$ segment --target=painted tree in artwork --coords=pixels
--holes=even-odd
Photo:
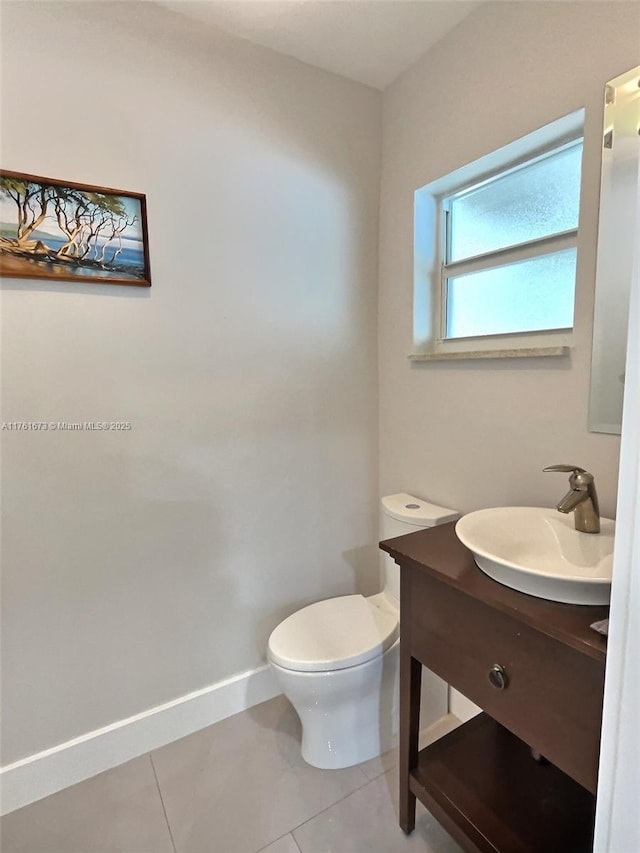
[[[100,221],[94,232],[92,227],[89,233],[95,240],[95,256],[99,264],[114,264],[116,260],[122,251],[122,236],[126,229],[135,224],[138,218],[134,215],[129,216],[121,200],[117,196],[88,193],[94,210],[100,212]],[[117,240],[113,256],[107,260],[107,250]],[[98,236],[104,240],[99,257],[98,254]]]
[[[50,258],[77,263],[92,263],[101,266],[113,265],[123,250],[122,237],[125,231],[137,222],[137,216],[129,214],[122,199],[116,195],[70,187],[42,184],[4,175],[0,179],[0,194],[13,200],[17,209],[17,230],[14,244],[17,250],[28,249],[29,238],[46,219],[55,221],[66,242],[56,250],[50,249],[41,241]]]
[[[107,261],[107,249],[117,238],[119,243],[108,263],[113,263],[122,250],[121,235],[125,230],[136,222],[136,216],[129,216],[121,199],[113,195],[60,187],[56,187],[53,208],[59,228],[68,240],[56,253],[57,258],[74,258],[81,260],[88,258],[104,265]],[[103,241],[100,247],[99,238]],[[93,248],[93,258],[90,257]]]
[[[53,187],[38,183],[6,176],[0,176],[0,193],[14,201],[17,208],[17,231],[16,238],[19,245],[27,242],[34,231],[42,224],[48,213],[53,194]]]
[[[77,251],[77,239],[84,226],[84,217],[89,208],[89,203],[83,192],[70,188],[57,187],[53,201],[53,209],[59,227],[68,240],[56,253],[59,258],[75,256]]]

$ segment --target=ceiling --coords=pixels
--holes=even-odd
[[[476,0],[159,0],[161,5],[179,14],[310,64],[382,90],[392,82],[480,3]]]

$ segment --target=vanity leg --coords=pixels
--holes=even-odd
[[[417,766],[422,664],[408,653],[403,652],[401,638],[400,669],[400,721],[399,744],[399,824],[406,834],[412,832],[415,826],[416,797],[411,791],[409,785],[410,772]]]

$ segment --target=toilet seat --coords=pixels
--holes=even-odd
[[[349,595],[325,600],[307,606],[288,617],[274,629],[269,640],[269,656],[272,662],[283,668],[299,672],[325,672],[353,667],[366,662],[385,652],[398,639],[399,627],[397,615],[390,611],[375,606],[361,595]]]

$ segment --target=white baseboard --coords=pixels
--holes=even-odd
[[[0,814],[5,814],[100,773],[276,696],[281,693],[268,667],[264,665],[104,727],[28,757],[0,769]]]
[[[462,694],[449,685],[449,712],[459,719],[462,722],[466,722],[481,712],[481,709]]]
[[[449,733],[461,725],[461,720],[451,713],[447,713],[439,719],[432,723],[427,728],[420,728],[419,733],[419,749],[422,749]]]

